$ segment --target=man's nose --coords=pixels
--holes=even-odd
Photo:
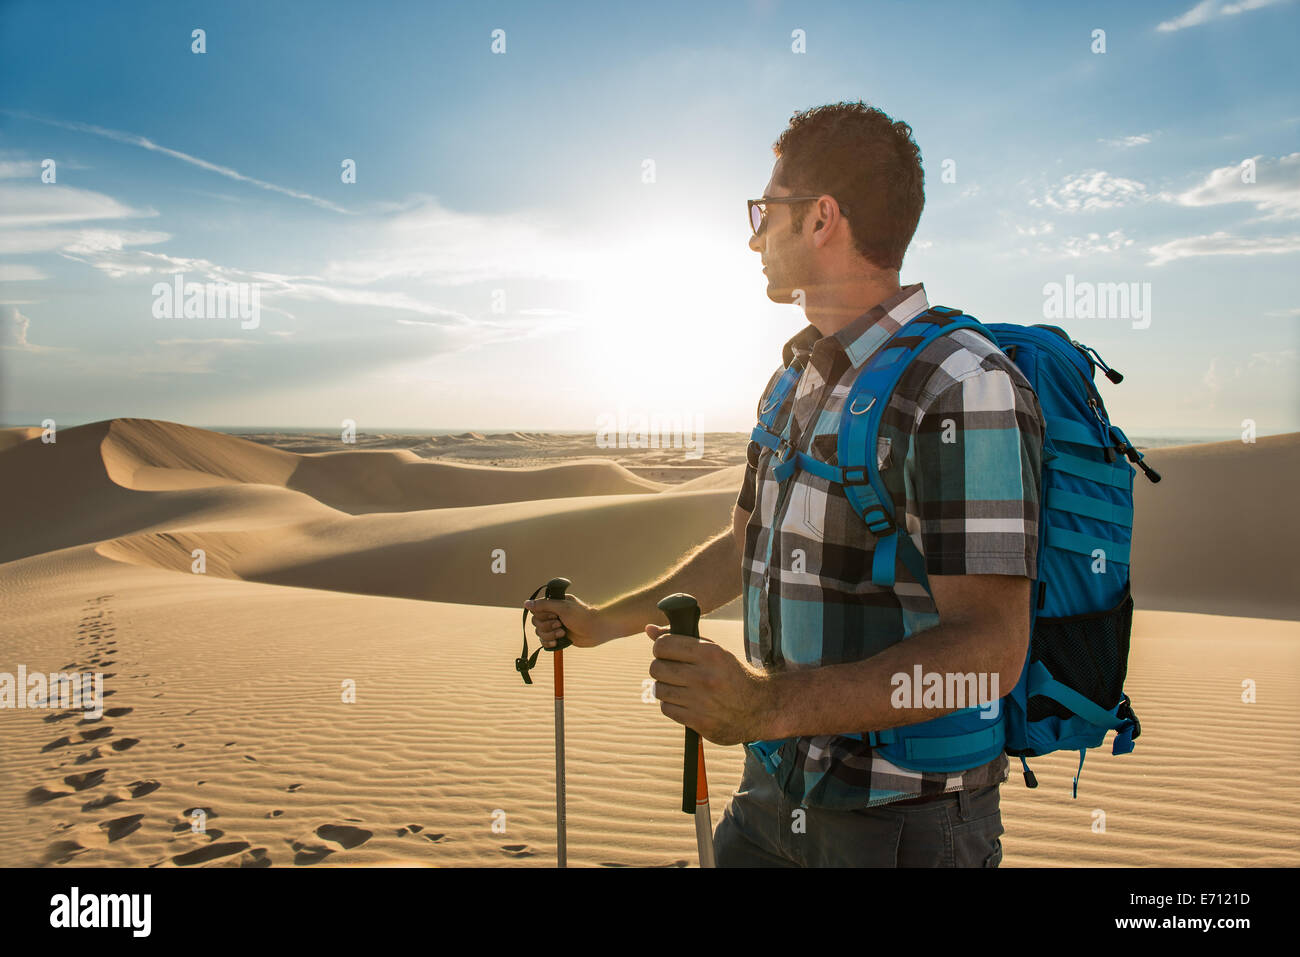
[[[764,248],[764,241],[762,236],[758,234],[752,234],[748,244],[750,249],[756,252],[762,253]]]

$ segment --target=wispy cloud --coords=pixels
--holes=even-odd
[[[1146,133],[1126,136],[1115,139],[1098,138],[1098,141],[1107,145],[1120,148],[1130,148],[1150,143],[1155,135]]]
[[[3,303],[0,307],[0,346],[7,349],[28,350],[35,348],[28,343],[27,334],[30,324],[30,319],[19,311],[16,305]]]
[[[62,185],[16,184],[0,184],[0,228],[39,226],[99,219],[140,218],[158,216],[153,209],[135,210],[102,193]]]
[[[1068,237],[1062,244],[1061,251],[1064,256],[1071,258],[1081,258],[1094,255],[1114,253],[1134,244],[1134,240],[1127,238],[1121,230],[1115,230],[1103,235],[1093,232],[1080,237]]]
[[[1263,219],[1290,219],[1300,217],[1300,151],[1274,160],[1263,156],[1252,157],[1249,162],[1254,168],[1249,182],[1245,181],[1246,163],[1218,168],[1212,171],[1203,182],[1172,198],[1180,205],[1197,207],[1244,202],[1252,203],[1260,211],[1266,214]]]
[[[1160,23],[1155,29],[1162,32],[1170,32],[1202,25],[1218,18],[1233,16],[1282,3],[1289,0],[1235,0],[1228,2],[1221,0],[1203,0],[1179,16]]]
[[[323,277],[334,282],[362,285],[397,279],[416,279],[439,285],[452,286],[497,279],[577,279],[589,274],[593,265],[591,248],[575,244],[549,227],[524,215],[490,215],[459,212],[444,207],[436,198],[416,197],[406,209],[353,234],[360,234],[359,248],[345,259],[328,262]]]
[[[143,136],[131,133],[79,122],[71,122],[46,118],[11,110],[1,110],[6,114],[73,131],[91,134],[165,155],[213,173],[266,190],[309,202],[321,208],[346,214],[348,210],[330,201],[302,191],[282,186],[244,174],[233,168],[214,163],[184,152],[163,146]]]
[[[1057,186],[1049,189],[1041,199],[1029,199],[1029,205],[1038,208],[1048,208],[1064,212],[1075,212],[1114,208],[1144,202],[1150,198],[1143,183],[1122,177],[1112,175],[1103,170],[1089,170],[1066,178]]]
[[[5,255],[59,251],[81,252],[87,251],[120,250],[130,246],[157,244],[169,240],[170,234],[158,231],[116,230],[93,228],[75,228],[71,229],[32,229],[0,231],[0,255]]]
[[[37,267],[23,264],[7,263],[0,263],[0,282],[38,281],[48,278],[47,274]]]
[[[1249,238],[1234,236],[1224,231],[1219,231],[1212,234],[1181,238],[1153,246],[1148,249],[1152,257],[1148,265],[1157,266],[1187,258],[1210,256],[1245,256],[1274,255],[1300,252],[1300,236],[1292,236]]]

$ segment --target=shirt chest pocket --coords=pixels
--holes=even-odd
[[[786,520],[797,519],[800,527],[796,530],[805,535],[810,535],[818,541],[824,541],[828,511],[832,508],[828,502],[828,482],[811,477],[802,470],[789,480],[798,483],[791,491],[791,499],[786,514]],[[882,472],[892,464],[892,443],[888,437],[878,437],[876,445],[877,470]],[[846,504],[844,509],[837,510],[837,514],[847,509],[851,514],[851,507]],[[839,493],[830,493],[838,497]]]

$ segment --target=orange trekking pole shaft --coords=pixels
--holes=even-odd
[[[558,639],[555,647],[551,650],[554,654],[555,747],[556,761],[556,816],[557,838],[557,868],[567,867],[566,783],[565,776],[564,678],[562,649],[573,643],[567,636]],[[523,656],[516,660],[516,669],[521,673],[526,684],[532,684],[529,671],[535,664],[539,649],[530,658],[528,654],[526,633],[527,609],[523,618],[525,626]],[[567,587],[572,584],[569,580],[561,577],[550,580],[545,587],[545,600],[565,600]]]
[[[700,867],[715,868],[712,826],[703,745],[697,732],[689,727],[685,729],[682,805],[683,812],[694,816]],[[656,606],[668,616],[670,633],[698,637],[700,610],[696,599],[686,593],[676,593],[660,601]]]

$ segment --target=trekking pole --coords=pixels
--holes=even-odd
[[[572,644],[567,635],[558,639],[553,649],[554,657],[555,741],[556,767],[557,864],[557,868],[567,867],[567,840],[566,817],[564,712],[563,656],[562,649]],[[528,671],[535,665],[540,648],[529,658],[527,644],[526,629],[528,610],[523,614],[524,628],[523,655],[516,660],[516,668],[521,673],[526,684],[533,683]],[[566,590],[571,584],[570,580],[561,577],[550,580],[545,586],[545,599],[563,601],[566,596]],[[530,601],[537,597],[540,587],[530,597]]]
[[[687,726],[685,733],[682,804],[682,812],[694,815],[700,868],[715,868],[712,826],[703,745],[697,732]],[[656,606],[668,616],[670,633],[699,638],[698,625],[700,610],[696,599],[688,594],[676,593],[661,600]]]

